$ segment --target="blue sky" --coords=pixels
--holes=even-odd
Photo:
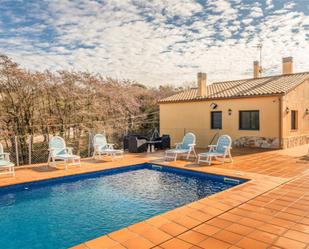
[[[256,45],[263,42],[263,59],[264,75],[280,74],[281,70],[281,57],[294,56],[294,72],[309,71],[309,0],[263,0],[259,1],[243,0],[95,0],[0,0],[0,52],[8,55],[23,66],[32,70],[55,70],[64,69],[88,71],[112,77],[132,79],[150,85],[157,85],[167,83],[178,84],[195,81],[197,71],[207,72],[209,81],[247,78],[252,76],[252,62],[257,59],[259,54]]]

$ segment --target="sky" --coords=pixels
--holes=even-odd
[[[265,76],[281,73],[282,56],[294,56],[294,72],[309,71],[309,0],[262,0],[258,1],[246,0],[0,0],[0,52],[7,55],[27,69],[34,70],[67,70],[86,71],[120,79],[130,79],[151,86],[157,86],[161,84],[172,84],[177,85],[195,81],[197,72],[206,72],[209,82],[252,77],[253,61],[259,59],[259,50],[256,46],[262,42],[262,64]]]

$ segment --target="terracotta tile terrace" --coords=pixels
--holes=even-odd
[[[9,185],[94,171],[146,162],[150,162],[197,171],[246,178],[251,180],[243,184],[227,190],[167,212],[149,219],[76,246],[75,249],[127,248],[141,249],[146,248],[205,248],[212,249],[229,248],[233,249],[242,248],[250,248],[254,249],[265,248],[286,248],[290,249],[309,248],[309,156],[306,156],[308,145],[292,149],[277,151],[269,151],[253,149],[237,149],[233,150],[234,163],[207,165],[198,166],[194,161],[179,160],[175,162],[163,162],[163,153],[125,154],[124,159],[115,161],[95,161],[91,159],[84,159],[81,167],[72,167],[65,171],[61,165],[56,168],[52,168],[45,165],[24,166],[17,169],[15,178],[0,176],[0,186]]]

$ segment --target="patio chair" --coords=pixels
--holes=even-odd
[[[219,158],[223,158],[222,159],[223,164],[225,161],[225,157],[226,159],[227,155],[232,163],[233,161],[230,150],[232,149],[231,144],[232,146],[232,140],[230,136],[226,135],[221,135],[218,140],[217,143],[217,145],[209,145],[208,147],[210,148],[208,152],[198,154],[198,163],[203,162],[205,162],[211,165],[212,158],[215,157],[217,161],[218,159],[220,162]]]
[[[172,159],[175,161],[177,160],[177,156],[180,155],[186,155],[186,159],[188,160],[190,156],[191,152],[193,152],[194,156],[197,157],[196,154],[195,150],[196,136],[192,133],[186,133],[181,143],[176,143],[176,148],[172,149],[166,150],[165,155],[165,160],[168,159]]]
[[[93,139],[93,146],[94,148],[93,157],[95,160],[96,156],[102,157],[104,155],[111,156],[113,161],[114,158],[122,158],[123,156],[123,150],[120,150],[114,149],[114,144],[107,143],[107,140],[105,135],[101,134],[96,134]]]
[[[1,172],[0,175],[7,174],[14,176],[15,176],[14,163],[13,164],[10,160],[10,154],[4,152],[3,146],[0,142],[0,170],[2,171],[3,168],[4,172]]]
[[[60,160],[65,162],[65,167],[67,170],[68,166],[77,165],[81,167],[80,158],[81,157],[77,155],[73,155],[73,148],[69,147],[67,147],[65,142],[63,138],[58,136],[52,136],[49,142],[49,151],[48,164],[49,166],[52,160],[52,166],[56,167],[56,160]]]

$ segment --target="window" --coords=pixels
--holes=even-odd
[[[253,111],[240,111],[239,114],[239,129],[242,130],[259,130],[259,111],[255,110]]]
[[[220,111],[215,111],[211,112],[211,129],[222,129],[222,112]]]
[[[291,113],[291,129],[293,130],[297,130],[298,126],[298,112],[294,110],[292,110]]]

